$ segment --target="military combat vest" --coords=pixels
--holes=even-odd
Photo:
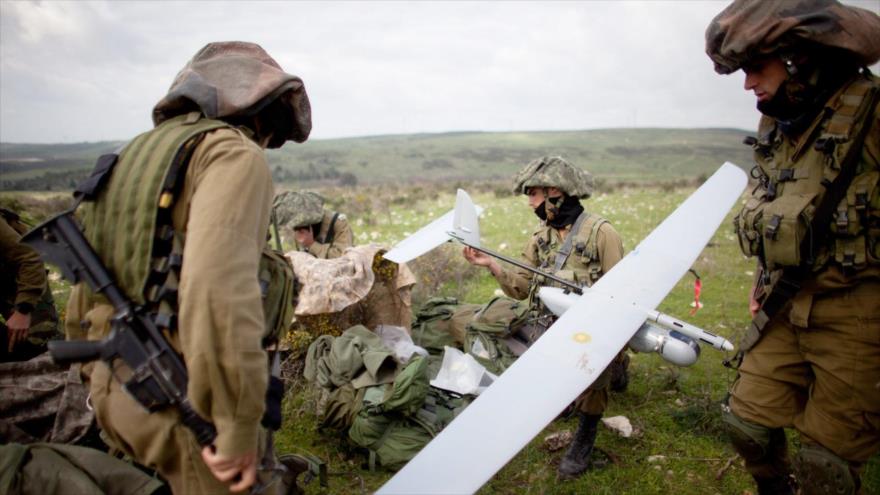
[[[538,268],[586,287],[592,286],[602,275],[602,267],[599,255],[598,234],[600,227],[609,221],[599,216],[584,211],[569,231],[565,241],[558,243],[552,234],[553,228],[546,225],[536,232]],[[542,285],[553,285],[552,281],[537,277],[533,277],[529,292],[529,306],[537,305],[537,289]]]
[[[768,272],[787,267],[804,266],[816,273],[833,262],[846,274],[851,275],[873,265],[880,265],[880,192],[878,188],[880,165],[864,148],[857,152],[855,175],[840,203],[836,206],[828,239],[812,239],[806,258],[801,249],[801,241],[811,235],[811,225],[816,209],[827,189],[840,172],[844,158],[850,151],[855,137],[863,128],[876,122],[876,100],[872,95],[880,89],[877,77],[863,76],[856,79],[827,103],[825,109],[797,143],[785,138],[777,129],[774,120],[765,116],[761,121],[758,138],[746,139],[755,151],[756,166],[751,173],[760,182],[734,221],[742,252],[748,256],[757,256]],[[866,139],[876,139],[876,131]]]
[[[83,225],[85,235],[120,287],[133,302],[152,308],[157,326],[173,331],[176,327],[178,281],[183,260],[184,234],[173,230],[172,211],[185,176],[188,161],[196,147],[207,132],[230,125],[222,121],[202,118],[198,112],[171,118],[157,127],[134,138],[119,154],[108,181],[99,191],[95,200],[83,204]],[[277,340],[292,316],[293,271],[288,261],[280,254],[272,251],[266,244],[261,258],[259,278],[264,304],[264,314],[266,321],[265,344]]]

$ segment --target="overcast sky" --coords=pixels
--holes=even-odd
[[[289,72],[302,77],[313,106],[313,139],[422,132],[592,129],[614,127],[734,127],[752,130],[758,119],[753,97],[742,90],[742,73],[719,77],[704,52],[704,32],[710,20],[728,4],[724,1],[444,2],[142,2],[32,1],[0,0],[0,142],[71,142],[127,139],[151,127],[150,112],[187,60],[208,41],[239,40],[258,42]],[[880,0],[846,2],[880,12]]]

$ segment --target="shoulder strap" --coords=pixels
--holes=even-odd
[[[323,239],[318,242],[325,244],[329,242],[333,242],[335,233],[334,230],[335,224],[339,216],[339,212],[334,212],[333,216],[329,225],[328,230]]]
[[[556,256],[555,262],[554,273],[560,271],[565,264],[571,252],[574,238],[579,231],[582,224],[590,215],[585,209],[578,217],[572,227],[565,239]]]

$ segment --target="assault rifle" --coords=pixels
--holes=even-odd
[[[169,407],[177,407],[182,423],[194,433],[200,445],[207,446],[212,444],[217,435],[215,427],[196,413],[187,397],[188,375],[182,359],[169,344],[144,307],[135,305],[115,284],[111,275],[80,230],[70,212],[64,212],[39,225],[25,235],[21,241],[38,251],[44,260],[58,267],[63,277],[72,283],[85,282],[95,293],[104,295],[115,309],[109,336],[100,341],[51,341],[48,345],[53,360],[58,363],[82,362],[101,359],[108,365],[125,390],[139,403],[150,412]],[[125,364],[123,368],[116,366],[118,360]]]

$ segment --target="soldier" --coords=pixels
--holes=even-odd
[[[528,196],[528,203],[542,223],[529,240],[522,255],[528,264],[584,286],[591,286],[623,257],[623,246],[619,235],[607,220],[584,210],[579,199],[589,198],[593,190],[593,179],[590,174],[572,165],[560,157],[542,157],[531,162],[516,175],[514,192]],[[573,441],[559,465],[558,472],[563,479],[575,478],[586,470],[595,439],[598,423],[607,405],[611,377],[610,366],[600,376],[574,403],[579,413],[579,425]],[[519,268],[503,269],[495,259],[467,246],[462,253],[471,264],[486,267],[498,281],[505,294],[516,299],[528,299],[531,315],[535,316],[548,314],[537,297],[538,286],[553,284],[526,270]],[[531,334],[526,337],[532,341],[540,335]],[[546,324],[539,331],[546,329]]]
[[[288,191],[277,196],[274,203],[278,222],[294,232],[295,246],[297,250],[309,253],[318,258],[324,259],[337,258],[348,248],[354,244],[352,231],[345,215],[340,213],[324,209],[325,199],[316,193],[311,191],[292,192]]]
[[[45,351],[47,342],[52,339],[61,337],[58,327],[58,319],[51,291],[48,284],[45,267],[36,251],[29,247],[19,243],[21,237],[28,229],[17,214],[4,208],[0,208],[0,313],[5,321],[5,325],[0,322],[0,362],[15,361],[25,361]]]
[[[761,494],[791,494],[791,469],[804,494],[859,492],[861,467],[880,449],[880,187],[880,112],[878,108],[880,81],[865,68],[880,59],[880,16],[833,1],[736,0],[713,20],[706,31],[706,50],[719,74],[744,70],[746,91],[754,91],[761,116],[757,137],[745,140],[754,148],[757,165],[751,170],[758,183],[734,222],[744,254],[757,257],[758,267],[749,305],[754,318],[740,345],[740,367],[722,415],[734,448],[741,455]],[[784,428],[795,428],[800,434],[801,448],[790,462]]]
[[[168,328],[168,340],[182,355],[188,371],[188,396],[196,412],[217,427],[214,445],[201,448],[192,432],[181,424],[177,410],[165,409],[149,413],[125,392],[103,361],[89,368],[91,397],[99,423],[112,445],[165,477],[175,493],[221,493],[245,490],[259,482],[270,494],[284,487],[265,478],[277,465],[260,418],[264,415],[268,376],[268,357],[261,345],[265,327],[258,270],[268,228],[274,188],[263,149],[280,147],[287,141],[305,142],[311,129],[310,105],[301,79],[285,72],[259,45],[243,42],[219,42],[205,45],[178,74],[167,93],[153,109],[154,129],[136,137],[123,148],[106,176],[79,188],[87,191],[82,213],[85,234],[128,298],[153,310],[158,325]],[[66,325],[68,337],[98,339],[108,335],[113,310],[103,298],[96,298],[80,283],[71,294]]]

